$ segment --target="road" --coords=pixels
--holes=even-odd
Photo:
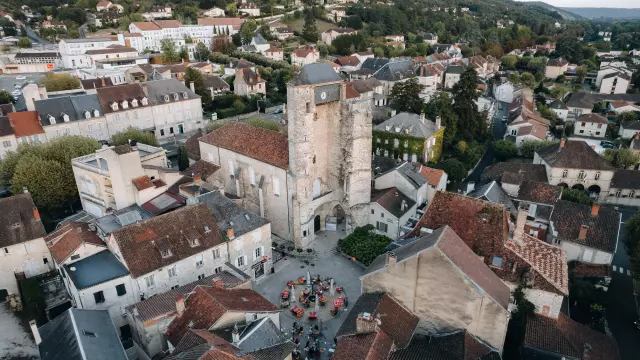
[[[485,168],[494,162],[494,153],[492,148],[490,147],[485,153],[477,166],[471,174],[467,177],[462,185],[461,189],[466,191],[466,183],[471,182],[479,183],[481,175]],[[508,114],[508,103],[502,103],[502,109],[496,109],[496,112],[492,121],[492,135],[494,140],[499,140],[503,139],[506,129],[506,124],[502,122],[502,117]]]
[[[47,45],[51,45],[51,42],[50,42],[39,37],[33,30],[26,26],[24,26],[24,28],[26,32],[28,37],[33,41],[37,42],[42,45],[44,46]]]
[[[16,75],[0,75],[0,90],[5,90],[11,92],[15,90],[14,84],[19,82],[15,76],[22,75],[26,76],[27,81],[32,81],[35,83],[39,83],[41,78],[44,77],[44,74],[18,74]],[[26,106],[23,95],[17,96],[17,101],[14,105],[17,111],[21,111],[26,110]]]
[[[623,240],[627,234],[622,223],[619,241],[616,252],[613,259],[612,266],[613,273],[611,282],[607,294],[609,300],[609,304],[607,310],[607,319],[609,327],[618,343],[622,360],[636,360],[640,351],[640,334],[633,328],[633,321],[638,318],[638,313],[634,296],[633,283],[629,270],[629,257],[626,251]],[[636,209],[632,208],[620,208],[623,222],[635,213]]]

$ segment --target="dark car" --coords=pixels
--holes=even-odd
[[[600,145],[605,149],[612,149],[616,147],[614,143],[607,141],[601,141]]]

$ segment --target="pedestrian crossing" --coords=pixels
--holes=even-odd
[[[631,276],[631,271],[628,269],[625,270],[623,267],[618,267],[620,266],[613,265],[612,268],[613,272],[618,272],[621,274],[625,274],[629,276]]]

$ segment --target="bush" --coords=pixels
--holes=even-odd
[[[430,164],[431,167],[444,170],[448,175],[448,177],[451,181],[453,183],[462,181],[467,175],[467,169],[463,163],[456,159],[451,158],[440,162],[436,164]]]
[[[77,89],[81,87],[80,81],[78,78],[65,73],[59,74],[54,74],[50,72],[45,75],[41,82],[45,87],[48,92],[60,91]]]
[[[130,127],[122,131],[117,133],[113,135],[110,141],[112,145],[116,146],[126,144],[131,140],[134,140],[140,143],[149,145],[154,146],[160,146],[154,134],[149,132],[145,132],[136,128]]]
[[[250,119],[249,118],[248,125],[250,125],[256,127],[261,128],[272,131],[279,131],[280,129],[277,123],[273,121],[269,120],[262,119],[259,117],[254,117]]]
[[[543,147],[553,144],[553,142],[544,140],[525,140],[521,145],[520,149],[520,154],[524,157],[533,158],[536,150]]]
[[[493,144],[493,148],[495,155],[500,161],[504,161],[510,158],[517,156],[518,150],[514,143],[506,140],[498,140]]]
[[[594,201],[587,195],[584,191],[575,189],[565,189],[562,193],[562,200],[564,200],[580,204],[587,205],[592,205]]]
[[[356,228],[353,232],[344,239],[339,242],[339,249],[344,253],[355,258],[363,264],[369,266],[376,257],[386,252],[386,247],[393,241],[389,237],[375,233],[373,225],[367,225],[365,226]]]

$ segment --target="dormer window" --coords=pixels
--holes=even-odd
[[[117,111],[118,109],[118,104],[115,102],[114,101],[111,105],[112,110]]]
[[[188,96],[187,92],[184,92],[182,93],[183,99],[187,99],[188,97]]]
[[[164,100],[165,102],[169,102],[169,95],[164,95]]]
[[[95,109],[94,108],[93,113],[94,117],[99,117],[100,115],[99,111]]]
[[[168,258],[172,256],[172,253],[170,249],[165,249],[167,250],[162,250],[161,253],[162,258]]]
[[[126,100],[122,102],[122,107],[123,109],[127,109],[128,107],[128,103]]]
[[[401,126],[395,126],[395,132],[398,133],[401,131]]]
[[[386,125],[385,128],[386,131],[390,131],[391,130],[391,126],[390,125]]]
[[[49,115],[48,118],[50,123],[52,124],[56,124],[56,120],[54,116]]]
[[[132,107],[137,107],[138,105],[138,101],[135,99],[134,98],[131,102]]]
[[[173,94],[174,101],[180,100],[179,99],[179,95],[176,93]]]
[[[144,97],[141,100],[141,104],[144,106],[148,105],[147,99],[148,98]]]
[[[91,119],[91,113],[89,111],[85,111],[84,114],[85,118],[89,119],[90,117]]]
[[[69,122],[69,120],[70,120],[68,115],[63,113],[62,117],[63,117],[64,122]]]

